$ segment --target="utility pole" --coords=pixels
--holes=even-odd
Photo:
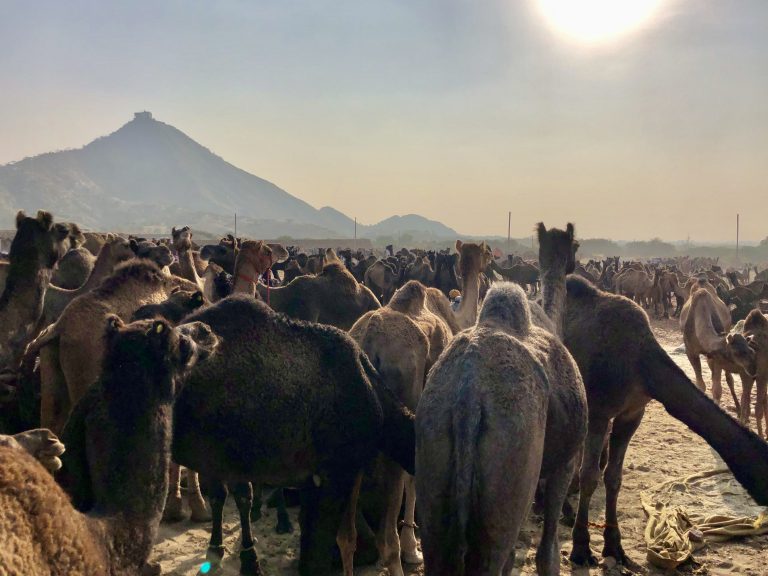
[[[508,228],[507,245],[507,249],[506,251],[508,255],[510,251],[511,241],[511,211],[509,211],[508,214]]]
[[[234,234],[235,242],[236,244],[237,234],[237,215],[235,211],[234,218]]]
[[[357,219],[355,216],[354,223],[354,249],[357,250],[357,241],[356,243],[357,235]]]
[[[739,215],[737,212],[736,227],[736,254],[737,260],[739,257]]]

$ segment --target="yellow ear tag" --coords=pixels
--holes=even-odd
[[[157,334],[161,334],[162,333],[164,329],[164,325],[160,323],[156,325],[156,329],[155,330]]]

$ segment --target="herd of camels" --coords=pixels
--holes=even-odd
[[[278,502],[278,532],[291,531],[282,489],[298,489],[301,575],[328,574],[339,559],[345,576],[351,576],[358,539],[373,538],[381,565],[393,576],[403,576],[403,564],[421,564],[428,575],[510,574],[519,530],[535,500],[545,517],[535,559],[538,574],[560,574],[559,521],[574,525],[570,559],[575,565],[596,565],[598,553],[590,547],[589,503],[602,474],[606,494],[603,556],[625,564],[617,507],[626,450],[652,398],[710,444],[757,503],[768,506],[768,445],[763,438],[768,377],[768,321],[758,307],[768,291],[766,276],[721,269],[709,262],[619,262],[618,257],[580,264],[573,225],[561,230],[538,225],[539,261],[496,261],[486,243],[456,241],[454,251],[389,250],[383,258],[343,249],[308,255],[274,244],[225,236],[215,245],[197,246],[187,226],[161,241],[82,232],[75,223],[58,223],[44,210],[33,217],[19,212],[10,253],[0,266],[0,573],[12,575],[72,574],[157,575],[160,567],[148,561],[161,521],[179,519],[185,510],[179,481],[184,466],[192,520],[212,523],[206,566],[215,574],[223,557],[223,507],[231,492],[241,520],[240,573],[263,574],[250,524],[264,489]],[[697,376],[693,384],[656,341],[645,308],[651,313],[679,315],[686,351]],[[738,407],[738,420],[719,408],[723,372]],[[700,372],[702,354],[712,370],[712,400]],[[756,382],[756,434],[750,430],[751,389]],[[733,373],[742,379],[742,398],[735,397]],[[574,513],[566,496],[577,489],[578,505]],[[461,301],[451,302],[446,295],[459,288]]]

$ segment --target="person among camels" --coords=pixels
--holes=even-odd
[[[426,305],[427,287],[412,279],[394,293],[387,305],[378,310],[366,313],[354,324],[349,333],[367,355],[387,386],[405,406],[414,411],[420,398],[427,373],[447,346],[452,335],[450,329],[440,317],[430,311]],[[381,511],[376,538],[380,564],[387,567],[391,576],[403,576],[402,560],[409,564],[420,564],[423,560],[418,548],[415,533],[415,481],[396,463],[381,456],[372,475],[375,483],[373,489],[386,508]],[[406,497],[404,522],[401,533],[398,537],[397,527],[404,489]],[[367,501],[364,493],[360,499]]]
[[[527,515],[540,477],[546,480],[544,529],[536,556],[537,572],[543,575],[560,574],[560,553],[556,529],[566,494],[578,460],[587,426],[586,396],[576,363],[555,335],[532,324],[527,294],[515,283],[499,282],[491,287],[482,305],[476,326],[457,334],[430,372],[416,413],[416,485],[426,575],[505,574],[512,569],[519,530]]]
[[[87,415],[76,433],[64,438],[67,448],[62,457],[65,470],[69,463],[68,456],[82,456],[86,450],[95,457],[86,463],[93,488],[93,505],[86,515],[74,509],[69,497],[40,462],[24,451],[0,441],[0,557],[0,566],[6,576],[93,574],[116,576],[134,576],[144,573],[157,531],[166,490],[171,437],[171,415],[175,377],[195,363],[199,348],[190,337],[179,333],[163,321],[141,321],[127,326],[112,315],[105,331],[107,342],[102,376],[83,401],[89,404]]]

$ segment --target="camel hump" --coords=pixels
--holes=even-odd
[[[762,312],[758,309],[753,309],[748,315],[744,323],[744,332],[768,331],[768,320]]]
[[[506,282],[501,282],[494,284],[487,294],[478,317],[478,325],[487,325],[492,324],[500,327],[510,333],[523,338],[528,335],[531,323],[531,313],[525,292],[516,283]]]
[[[426,296],[426,287],[418,281],[414,280],[410,280],[399,289],[395,293],[390,300],[388,306],[394,310],[402,312],[415,311],[424,308]]]

